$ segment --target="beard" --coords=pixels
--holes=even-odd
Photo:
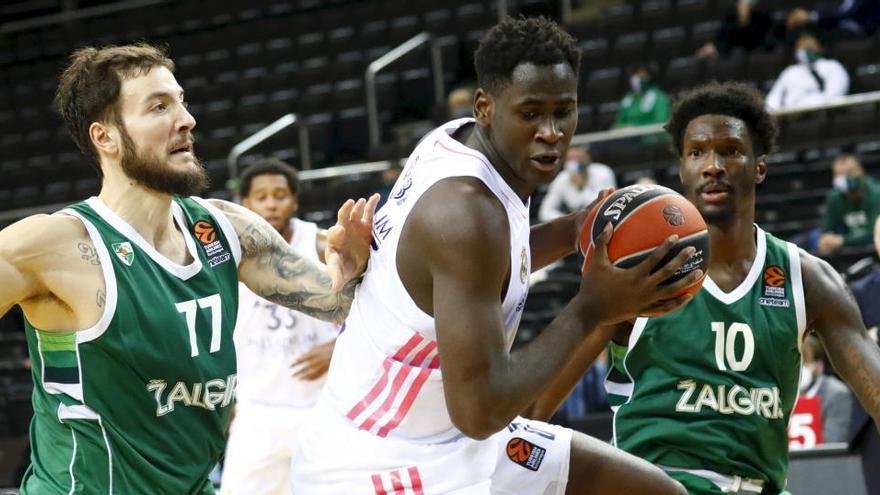
[[[185,197],[196,195],[206,190],[209,185],[209,178],[204,166],[197,157],[193,156],[194,164],[181,170],[175,169],[165,161],[152,156],[146,156],[139,153],[137,149],[124,127],[121,132],[124,150],[121,162],[122,169],[127,176],[139,184],[147,188],[160,193]]]

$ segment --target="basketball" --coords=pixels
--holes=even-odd
[[[629,268],[638,264],[647,257],[671,235],[678,235],[679,240],[674,247],[654,269],[652,273],[688,246],[695,246],[696,252],[674,275],[663,281],[661,285],[671,284],[697,269],[701,269],[705,275],[696,282],[672,297],[696,293],[702,285],[707,269],[709,253],[709,237],[706,224],[696,207],[680,194],[666,187],[655,185],[634,185],[614,191],[592,209],[580,231],[580,250],[585,256],[583,271],[587,270],[591,261],[595,240],[603,231],[608,223],[612,224],[614,231],[608,246],[608,254],[610,261],[619,268]],[[647,316],[656,316],[661,313],[646,313]]]

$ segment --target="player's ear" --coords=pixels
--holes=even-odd
[[[485,127],[489,127],[494,109],[494,99],[489,93],[482,88],[478,88],[475,93],[474,98],[474,115],[478,125]]]
[[[91,141],[97,150],[110,155],[115,155],[119,150],[117,140],[112,127],[99,122],[92,122],[88,130]]]
[[[755,184],[762,184],[766,177],[768,168],[767,163],[767,155],[763,154],[756,157],[756,159]]]

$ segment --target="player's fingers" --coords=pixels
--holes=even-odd
[[[697,269],[689,273],[681,279],[664,287],[660,295],[661,298],[666,298],[679,293],[699,282],[700,279],[702,279],[704,274],[702,270]]]
[[[643,272],[646,277],[650,274],[652,274],[653,269],[658,266],[674,247],[680,238],[674,234],[666,238],[666,239],[660,244],[641,262],[636,267]],[[669,265],[668,261],[665,265]]]
[[[613,226],[608,222],[602,232],[594,241],[594,248],[593,257],[591,263],[595,263],[599,262],[604,263],[610,263],[607,252],[607,247],[613,234]]]
[[[646,266],[646,268],[656,268],[656,270],[647,277],[648,282],[654,284],[658,284],[672,276],[680,270],[682,266],[690,260],[696,252],[696,248],[691,245],[679,251],[676,255],[670,257],[668,251],[666,255],[655,262],[651,265]],[[663,265],[658,267],[661,262]],[[665,264],[663,259],[666,259]]]
[[[366,200],[362,198],[358,199],[353,208],[347,221],[354,222],[360,221],[363,215],[366,204]]]
[[[365,209],[363,219],[363,223],[368,226],[372,226],[374,216],[376,207],[381,197],[378,193],[374,193],[368,200]]]
[[[347,199],[340,208],[337,213],[337,222],[340,223],[347,221],[350,216],[352,208],[353,208],[355,203],[353,199]]]

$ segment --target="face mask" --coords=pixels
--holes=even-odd
[[[638,76],[634,75],[630,77],[630,84],[633,92],[639,93],[642,92],[643,86],[643,80]]]
[[[861,177],[835,176],[833,179],[832,184],[833,188],[844,193],[854,191],[860,189],[862,180]]]
[[[580,164],[578,160],[567,160],[564,165],[564,169],[568,172],[570,173],[574,173],[578,172]]]
[[[806,64],[811,64],[816,61],[819,57],[817,53],[811,50],[803,49],[798,49],[795,55],[796,59],[799,63]]]
[[[800,379],[799,384],[799,391],[802,393],[809,389],[813,385],[814,379],[814,373],[812,369],[804,365],[801,369]]]

